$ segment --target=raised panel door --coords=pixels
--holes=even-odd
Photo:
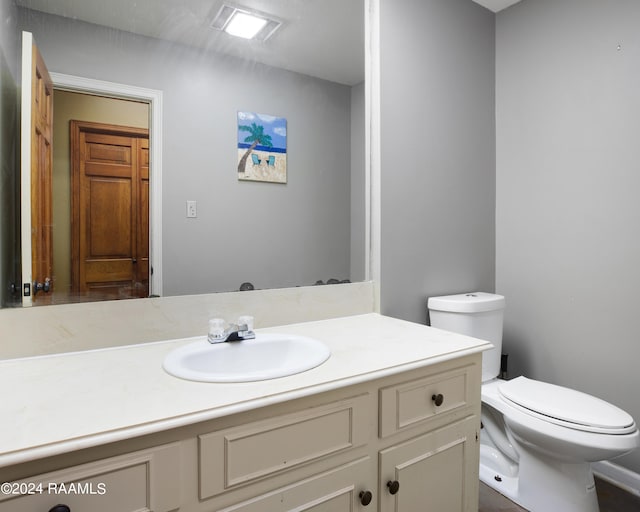
[[[76,121],[72,121],[72,150],[74,161],[73,182],[74,186],[72,216],[72,260],[73,292],[92,300],[143,297],[148,296],[149,270],[149,177],[148,130]]]
[[[391,447],[380,452],[380,475],[379,488],[380,510],[386,512],[477,512],[478,474],[477,439],[478,421],[476,415],[463,420]],[[389,483],[399,483],[399,489],[393,495]]]

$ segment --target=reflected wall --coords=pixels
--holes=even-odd
[[[353,280],[350,258],[352,213],[350,209],[352,140],[351,87],[155,39],[31,11],[20,9],[20,28],[32,32],[51,71],[163,90],[163,267],[164,295],[193,294],[236,289],[247,280],[259,288],[306,285],[331,278]],[[236,120],[238,110],[272,114],[288,119],[288,181],[286,185],[237,181]],[[186,218],[186,200],[197,200],[198,218]],[[364,111],[360,123],[364,132]],[[364,154],[364,144],[356,149]]]

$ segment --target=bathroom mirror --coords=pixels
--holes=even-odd
[[[15,0],[19,31],[31,32],[52,74],[84,78],[159,91],[162,97],[161,195],[149,199],[161,207],[161,263],[153,270],[162,273],[162,290],[151,290],[151,294],[178,295],[238,290],[244,282],[259,288],[276,288],[365,279],[366,226],[365,151],[365,0],[245,0],[238,2],[191,0],[113,0],[107,3],[96,0]],[[255,119],[285,118],[286,122],[286,178],[283,183],[239,179],[239,134]],[[270,19],[278,27],[263,41],[240,39],[211,26],[225,24],[214,18],[230,9],[248,10]],[[54,275],[68,275],[69,257],[54,257]],[[66,293],[43,303],[57,303],[98,298]],[[269,158],[246,162],[256,174],[268,172]],[[53,220],[54,228],[69,224],[69,205]],[[68,277],[55,285],[61,292],[70,288]],[[148,174],[154,179],[153,159]],[[256,116],[243,123],[244,115]]]

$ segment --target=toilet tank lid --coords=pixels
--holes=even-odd
[[[428,310],[464,313],[472,313],[501,310],[505,308],[505,300],[504,296],[490,293],[480,292],[468,293],[453,295],[434,297],[428,299]]]

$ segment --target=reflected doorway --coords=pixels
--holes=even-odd
[[[148,141],[149,119],[149,103],[55,89],[54,94],[53,176],[53,268],[55,291],[51,302],[58,303],[119,299],[148,296],[149,292],[149,145]]]
[[[37,78],[44,76],[33,63],[37,60],[38,52],[30,32],[23,32],[22,63],[22,84],[20,150],[20,229],[22,307],[39,305],[95,300],[90,297],[74,297],[71,291],[71,285],[56,286],[54,274],[60,272],[62,276],[70,259],[58,258],[59,266],[54,273],[52,259],[46,258],[47,264],[45,270],[36,264],[40,259],[40,254],[53,255],[53,229],[70,231],[70,215],[53,217],[52,210],[53,198],[53,167],[55,159],[50,138],[47,145],[39,144],[40,138],[32,136],[32,132],[37,134],[38,126],[33,123],[32,112],[43,111],[33,106],[42,99],[42,94],[34,94],[44,91],[49,99],[48,104],[53,105],[53,89],[75,93],[81,96],[123,100],[144,105],[146,110],[145,120],[149,135],[148,154],[151,175],[149,181],[149,216],[148,237],[149,241],[148,296],[162,296],[162,91],[60,73],[48,72],[48,83],[54,87],[41,87],[42,81]],[[58,200],[58,206],[70,208],[70,187],[64,185],[56,189],[67,195],[67,200]],[[55,137],[68,140],[69,128],[65,122],[63,127]],[[33,208],[49,212],[44,222],[40,222],[41,216],[32,212]],[[46,116],[50,125],[55,121],[56,116],[53,108],[44,111],[53,114]],[[41,161],[49,162],[45,169],[46,179],[39,176]],[[67,248],[71,246],[70,235],[66,244]],[[57,247],[66,247],[59,242]],[[52,126],[48,131],[55,133]],[[52,186],[42,187],[43,183]]]

